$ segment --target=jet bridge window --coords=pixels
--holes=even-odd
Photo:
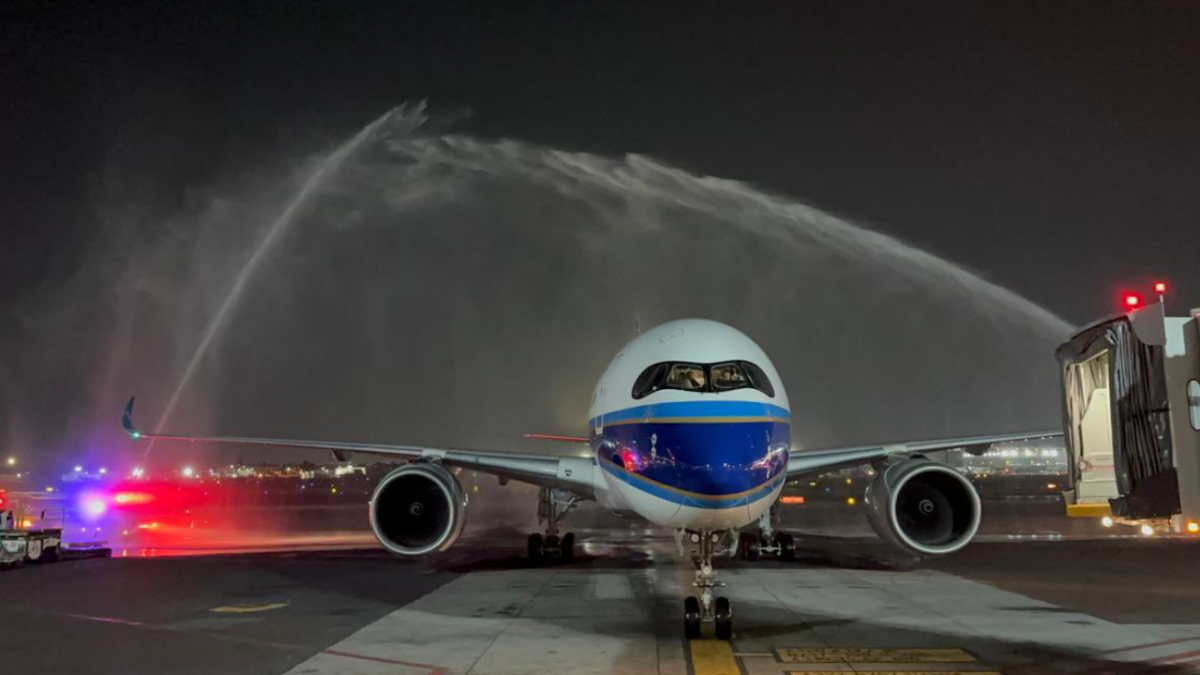
[[[1191,425],[1195,430],[1200,431],[1200,381],[1196,380],[1191,380],[1188,385],[1187,392]]]

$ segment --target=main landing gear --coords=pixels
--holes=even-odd
[[[545,534],[537,533],[531,534],[528,539],[528,556],[531,561],[554,560],[568,562],[574,559],[575,533],[559,534],[559,524],[566,514],[578,504],[580,499],[572,494],[543,487],[539,492],[539,501],[538,512],[539,524],[546,523]]]
[[[779,561],[790,562],[796,559],[794,538],[790,534],[774,531],[771,521],[772,512],[768,511],[761,516],[759,522],[759,534],[747,532],[739,534],[737,546],[737,556],[743,560],[756,561],[763,555],[775,556]]]
[[[713,565],[714,548],[721,535],[710,530],[690,533],[690,540],[697,545],[697,554],[693,557],[696,567],[694,587],[699,588],[700,596],[688,596],[684,602],[684,631],[686,639],[700,639],[703,623],[711,622],[714,626],[715,637],[720,640],[728,640],[732,638],[732,606],[727,597],[713,597],[713,589],[725,585],[717,580],[717,575]]]

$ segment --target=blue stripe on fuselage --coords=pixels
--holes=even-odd
[[[726,498],[712,498],[700,499],[654,483],[639,479],[637,475],[622,469],[605,460],[600,460],[599,464],[604,471],[624,482],[655,497],[674,503],[698,509],[729,509],[748,505],[767,497],[786,480],[786,474],[782,474],[760,488],[747,494]]]
[[[732,418],[757,417],[782,419],[787,420],[791,416],[787,409],[772,404],[746,401],[696,400],[641,405],[605,413],[589,420],[589,427],[593,429],[601,426],[631,421],[651,421],[656,418]]]
[[[670,501],[705,508],[727,508],[748,503],[769,494],[786,473],[790,435],[787,410],[775,405],[740,401],[693,401],[642,406],[605,414],[603,427],[593,423],[593,445],[600,465],[622,481]]]

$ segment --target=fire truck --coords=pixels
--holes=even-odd
[[[1156,285],[1160,302],[1144,305],[1136,294],[1125,295],[1126,310],[1080,329],[1055,351],[1061,370],[1064,435],[1068,456],[1068,484],[1064,496],[1069,516],[1101,519],[1105,526],[1133,525],[1145,536],[1160,534],[1200,536],[1200,309],[1192,309],[1188,316],[1166,316],[1163,284]]]

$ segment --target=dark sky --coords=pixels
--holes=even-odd
[[[240,172],[300,146],[308,151],[349,135],[392,105],[424,99],[448,116],[470,110],[464,129],[479,136],[511,138],[606,155],[647,154],[699,173],[738,179],[870,225],[972,269],[1078,324],[1112,311],[1119,289],[1161,277],[1173,283],[1177,312],[1200,301],[1200,5],[1193,2],[844,2],[718,3],[706,2],[417,3],[386,2],[76,3],[37,1],[0,5],[0,341],[3,360],[20,360],[21,345],[39,337],[24,317],[33,304],[68,286],[105,223],[97,201],[137,194],[136,212],[160,217],[193,208],[200,187],[239,181]],[[25,383],[7,383],[10,401]]]
[[[72,253],[88,233],[87,195],[104,171],[116,165],[132,179],[155,177],[164,201],[178,200],[183,187],[307,134],[352,128],[397,102],[426,98],[434,107],[472,109],[471,132],[607,153],[644,152],[702,172],[737,178],[866,222],[975,269],[1077,323],[1109,310],[1117,287],[1160,275],[1174,282],[1181,303],[1200,304],[1200,182],[1200,6],[1190,2],[953,2],[655,3],[227,3],[4,3],[0,121],[0,214],[0,273],[7,300],[70,271]]]

